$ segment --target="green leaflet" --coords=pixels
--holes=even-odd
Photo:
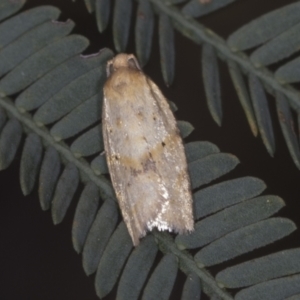
[[[299,82],[300,80],[300,59],[299,57],[295,59],[286,63],[286,64],[282,66],[275,72],[275,76],[278,81],[284,83],[290,83]]]
[[[144,290],[142,298],[143,300],[160,299],[169,299],[176,277],[178,268],[178,264],[176,256],[172,254],[166,254],[162,259],[154,271],[149,280]]]
[[[50,208],[50,203],[51,203],[55,187],[60,172],[61,164],[59,155],[56,149],[52,147],[48,147],[46,150],[41,167],[39,179],[39,187],[38,192],[41,206],[42,210],[46,210]]]
[[[95,0],[84,0],[86,7],[89,13],[92,13],[94,11],[95,7]]]
[[[88,40],[78,35],[69,35],[69,36],[58,40],[35,53],[21,63],[2,79],[0,83],[0,90],[6,95],[14,94],[22,90],[63,62],[73,56],[82,52],[89,44]]]
[[[22,127],[20,123],[15,119],[10,119],[5,125],[1,132],[0,139],[0,170],[6,169],[11,163],[14,158],[22,137]]]
[[[71,150],[74,154],[76,157],[87,156],[95,154],[98,152],[102,151],[104,147],[102,133],[102,126],[98,125],[83,134],[73,142],[71,146]]]
[[[299,16],[300,3],[296,2],[270,12],[256,19],[245,25],[233,33],[228,39],[228,44],[232,49],[237,50],[243,50],[251,48],[261,44],[269,40],[290,28],[300,22],[300,14]]]
[[[7,0],[3,0],[0,5],[0,21],[8,17],[16,12],[25,4],[25,0],[13,1]]]
[[[188,248],[189,249],[201,247],[239,228],[242,228],[248,225],[269,217],[275,213],[285,205],[282,199],[276,196],[263,196],[239,203],[210,216],[200,221],[195,224],[195,229],[190,235],[178,235],[175,242],[179,245],[180,249]]]
[[[186,138],[187,137],[191,134],[194,129],[194,128],[191,123],[190,123],[186,121],[177,121],[177,125],[180,132],[182,138]]]
[[[105,201],[98,212],[94,221],[90,229],[85,242],[82,255],[83,259],[83,267],[87,275],[94,273],[97,269],[99,262],[110,237],[114,231],[117,223],[118,217],[117,204],[113,201]]]
[[[40,107],[34,115],[34,119],[39,125],[52,123],[52,122],[56,121],[89,98],[95,95],[101,91],[101,87],[104,83],[105,79],[104,70],[104,65],[94,69],[82,76],[73,81],[50,99],[44,104]]]
[[[208,107],[211,114],[215,122],[220,126],[222,122],[222,110],[221,93],[219,73],[216,54],[214,48],[206,43],[202,49],[202,74],[204,86]]]
[[[75,135],[100,120],[101,116],[102,106],[102,94],[98,93],[90,98],[79,105],[68,114],[56,123],[51,129],[51,134],[57,141],[68,138]],[[99,128],[100,131],[100,125]]]
[[[106,160],[104,153],[100,153],[100,155],[99,155],[92,161],[91,166],[91,167],[95,173],[96,174],[98,175],[103,174],[108,174],[108,168]]]
[[[124,299],[137,299],[150,270],[150,269],[154,262],[157,252],[157,246],[154,240],[153,236],[149,235],[142,240],[141,241],[139,246],[135,248],[128,260],[122,273],[118,287],[117,298],[121,300]]]
[[[201,296],[201,289],[200,280],[198,276],[197,275],[193,273],[188,275],[184,285],[183,291],[181,299],[184,300],[194,299],[195,300],[200,300]]]
[[[38,108],[52,97],[60,92],[64,88],[70,92],[75,88],[77,80],[89,72],[105,62],[112,57],[113,53],[109,49],[104,48],[100,52],[93,55],[84,56],[82,55],[72,58],[61,64],[34,83],[16,98],[16,104],[19,110],[24,111],[29,111]]]
[[[92,223],[95,218],[100,201],[99,194],[99,188],[92,182],[88,182],[82,192],[76,208],[72,229],[72,238],[73,246],[76,252],[79,253],[82,251],[87,235]]]
[[[255,117],[248,90],[247,89],[246,85],[241,72],[237,64],[231,61],[228,62],[229,72],[232,80],[241,104],[244,111],[249,124],[251,130],[254,136],[257,136],[258,131]]]
[[[40,167],[41,160],[42,158],[43,148],[40,137],[33,133],[32,133],[27,136],[23,149],[20,166],[20,182],[22,191],[24,195],[30,194],[35,184],[38,174]]]
[[[22,35],[0,51],[0,77],[6,73],[11,70],[24,60],[33,54],[37,51],[48,45],[54,41],[68,34],[73,29],[74,25],[73,21],[68,21],[64,23],[53,21],[48,21],[44,23],[35,27]],[[0,91],[0,95],[5,95],[4,91]],[[23,48],[22,52],[18,51]]]
[[[132,0],[116,0],[115,2],[113,16],[113,31],[114,43],[115,47],[118,52],[124,52],[126,48],[128,41],[130,25],[131,16],[132,12]]]
[[[183,7],[182,11],[185,15],[196,18],[202,16],[206,15],[215,11],[235,1],[236,0],[224,0],[212,1],[209,3],[202,4],[199,0],[191,0]]]
[[[169,100],[167,100],[170,106],[170,110],[171,109],[173,113],[177,111],[178,109],[178,108],[174,102]]]
[[[290,276],[272,280],[254,286],[243,290],[237,293],[235,300],[250,300],[261,299],[261,297],[265,297],[263,298],[267,300],[275,299],[273,300],[282,299],[286,299],[290,296],[300,292],[300,275]]]
[[[57,19],[61,11],[55,7],[49,6],[40,6],[20,13],[13,17],[1,23],[0,28],[0,50],[6,46],[26,32],[34,27],[47,21]],[[14,3],[9,1],[5,1],[7,2]]]
[[[288,300],[299,300],[300,298],[300,294],[297,294],[290,297],[284,299]]]
[[[133,246],[132,241],[128,233],[125,223],[122,221],[114,232],[109,241],[101,258],[97,271],[95,279],[95,284],[97,295],[101,298],[105,296],[110,292],[117,281],[120,274],[123,266]]]
[[[84,0],[85,5],[89,13],[92,13],[95,9],[95,2],[97,1],[93,0]]]
[[[216,280],[226,287],[234,288],[238,288],[246,286],[252,285],[276,278],[297,273],[300,271],[300,262],[299,258],[300,254],[300,250],[297,248],[282,251],[268,255],[230,267],[218,273],[216,277]]]
[[[154,14],[149,0],[140,0],[138,8],[137,13],[135,28],[135,36],[136,52],[139,61],[142,67],[148,62],[151,51],[153,31],[154,27]]]
[[[299,146],[296,135],[294,126],[294,122],[291,113],[290,108],[285,97],[281,94],[277,93],[276,96],[276,105],[279,123],[280,123],[281,129],[287,145],[292,158],[293,158],[295,164],[300,170],[300,153]]]
[[[226,261],[242,254],[261,247],[280,239],[292,233],[296,228],[295,224],[288,219],[277,217],[279,218],[272,218],[262,221],[253,224],[234,231],[215,241],[200,250],[195,256],[195,261],[201,265],[210,266]],[[251,236],[251,242],[245,243],[246,238]]]
[[[198,219],[240,202],[257,196],[261,193],[266,189],[265,183],[261,180],[257,178],[251,177],[241,177],[241,178],[225,181],[205,188],[198,191],[194,194],[195,219]]]
[[[209,155],[219,153],[220,151],[217,146],[209,142],[194,141],[196,142],[193,142],[187,143],[183,146],[185,146],[185,151],[187,159],[187,162],[190,163],[197,160],[205,157]]]
[[[249,84],[253,107],[255,113],[259,131],[264,144],[267,150],[272,157],[274,155],[275,147],[275,142],[272,123],[269,108],[268,103],[264,89],[261,83],[257,77],[250,75],[249,78]]]
[[[172,24],[170,18],[164,14],[159,15],[159,39],[160,59],[161,67],[164,80],[167,86],[168,85],[172,84],[174,78],[175,64],[175,56],[174,37],[174,33]]]
[[[110,0],[95,0],[95,8],[96,18],[98,29],[101,32],[103,32],[106,28],[107,27],[109,18],[111,2]]]
[[[51,210],[53,222],[55,225],[60,223],[63,219],[72,200],[78,186],[79,182],[79,174],[78,170],[74,164],[69,163],[65,168],[58,181],[54,194],[51,206]]]
[[[297,24],[270,41],[265,44],[252,53],[250,58],[255,65],[258,66],[264,65],[264,66],[272,64],[277,62],[291,55],[299,50],[300,38],[299,36],[300,24]]]
[[[214,154],[204,157],[206,158],[196,160],[188,165],[189,175],[190,173],[192,189],[198,188],[202,185],[206,184],[230,171],[239,163],[238,159],[235,156],[227,154],[222,153],[218,154]]]

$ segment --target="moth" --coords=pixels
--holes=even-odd
[[[103,135],[106,158],[112,182],[126,226],[132,239],[134,246],[139,245],[139,240],[155,227],[160,231],[167,230],[182,234],[192,231],[194,227],[194,223],[190,180],[187,169],[187,163],[183,144],[176,121],[167,101],[155,83],[143,73],[135,56],[131,54],[119,54],[107,63],[107,80],[104,86],[104,96],[102,118]]]

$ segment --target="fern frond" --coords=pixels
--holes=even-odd
[[[300,79],[299,66],[299,57],[287,62],[276,70],[273,75],[266,67],[292,55],[299,50],[298,33],[299,21],[299,2],[292,3],[260,17],[239,29],[224,40],[192,18],[203,16],[235,2],[231,0],[224,0],[212,1],[207,4],[202,4],[197,0],[191,0],[180,9],[175,5],[185,1],[153,0],[144,0],[139,2],[138,12],[136,17],[135,34],[137,52],[142,64],[146,63],[150,53],[153,22],[151,3],[159,19],[159,40],[162,72],[164,80],[168,86],[173,81],[175,69],[175,55],[173,27],[197,44],[203,44],[202,59],[202,64],[204,83],[208,106],[212,116],[217,124],[221,126],[222,114],[222,101],[217,56],[228,64],[231,77],[252,132],[256,136],[259,131],[266,149],[272,157],[275,151],[275,140],[273,134],[273,125],[270,117],[269,106],[265,96],[265,91],[273,95],[280,94],[287,99],[289,110],[298,111],[300,106],[299,92],[287,83],[298,82]],[[124,51],[127,43],[130,18],[119,18],[117,13],[120,4],[116,3],[114,15],[114,26],[119,26],[120,32],[114,31],[115,43],[117,51]],[[296,144],[291,148],[290,139],[287,139],[287,135],[283,132],[288,148],[297,167],[300,168],[296,153],[300,151]],[[244,82],[242,73],[249,77],[250,85],[250,98],[247,86]],[[131,4],[124,9],[124,13],[129,15],[133,12]],[[241,51],[257,47],[249,56]],[[121,48],[118,41],[121,37],[125,39]],[[292,117],[286,123],[293,124]],[[265,112],[267,120],[261,117]],[[261,90],[259,95],[255,91]],[[294,132],[291,126],[290,132]]]
[[[120,222],[116,199],[110,182],[103,174],[108,173],[105,158],[101,153],[103,144],[99,123],[106,62],[114,54],[106,48],[95,55],[85,56],[78,55],[88,45],[87,40],[80,36],[68,35],[75,24],[71,21],[65,23],[49,22],[48,17],[30,23],[29,19],[42,12],[46,15],[57,14],[57,10],[51,7],[43,7],[16,16],[0,24],[0,32],[8,23],[17,24],[20,17],[30,24],[25,31],[13,30],[10,37],[5,37],[6,45],[0,51],[0,56],[9,55],[1,70],[4,76],[0,81],[1,96],[0,101],[0,169],[7,168],[15,157],[18,148],[22,147],[20,179],[23,193],[29,194],[37,182],[42,210],[51,209],[53,224],[62,222],[76,194],[80,193],[72,230],[72,239],[75,250],[82,253],[84,269],[87,275],[96,273],[95,284],[98,297],[104,297],[117,285],[117,297],[124,299],[137,299],[141,294],[144,299],[152,299],[160,295],[166,299],[170,296],[179,269],[188,276],[181,298],[188,299],[192,295],[199,298],[201,289],[213,298],[232,299],[227,289],[238,287],[244,288],[234,298],[247,299],[265,294],[274,295],[272,288],[280,295],[287,297],[299,292],[299,268],[291,263],[297,257],[299,249],[286,251],[282,254],[275,253],[256,259],[263,265],[271,265],[270,269],[254,280],[247,276],[241,277],[240,273],[250,268],[254,274],[261,271],[256,260],[251,260],[227,269],[221,268],[215,279],[209,272],[208,268],[279,240],[293,232],[297,228],[291,220],[280,217],[271,217],[284,206],[283,200],[276,196],[259,196],[267,186],[258,178],[246,177],[222,182],[221,177],[235,168],[239,162],[237,158],[230,154],[221,153],[215,145],[208,142],[192,142],[185,145],[195,202],[196,230],[191,235],[175,237],[168,233],[155,231],[142,240],[139,246],[132,250],[132,244],[124,223]],[[246,61],[242,55],[229,52],[228,46],[213,34],[204,32],[202,27],[184,19],[178,9],[155,0],[150,0],[160,11],[160,20],[164,33],[172,43],[172,21],[175,17],[197,35],[205,37],[203,57],[211,75],[219,82],[216,56],[220,51],[233,70],[236,85],[240,87],[241,78],[236,68]],[[270,126],[270,120],[264,120],[260,110],[264,89],[260,82],[266,78],[250,72],[251,94],[257,103],[254,110],[260,132],[273,150]],[[166,82],[171,82],[173,77],[173,45],[163,44],[164,56],[171,50],[171,60],[163,62]],[[208,80],[206,88],[211,98],[211,105],[221,121],[220,96],[214,94],[212,88],[218,89],[218,85]],[[126,29],[118,23],[115,28],[117,32],[116,43],[121,50],[127,44]],[[183,139],[194,130],[190,123],[179,120],[178,124]],[[286,103],[281,96],[277,98],[279,112],[283,111],[284,120],[291,118]],[[293,150],[296,146],[288,127],[282,124]],[[246,108],[250,107],[244,86],[239,89]],[[15,49],[25,45],[29,48],[18,56]],[[122,1],[117,1],[118,13],[124,9]],[[86,1],[93,11],[95,1]],[[22,79],[22,72],[30,72],[30,76]],[[196,249],[196,255],[192,257],[190,249]],[[249,111],[249,119],[253,119],[253,113]],[[81,190],[80,181],[86,185]],[[27,136],[24,144],[21,137]],[[153,262],[159,258],[158,266]],[[156,256],[159,250],[161,257]]]
[[[256,134],[255,122],[245,85],[242,80],[241,76],[236,74],[241,70],[252,77],[251,82],[262,82],[260,95],[257,99],[252,92],[253,107],[255,106],[256,116],[260,133],[269,153],[273,155],[275,148],[272,136],[272,126],[270,120],[267,121],[268,125],[261,119],[259,112],[263,111],[269,115],[269,110],[267,102],[264,99],[263,93],[264,89],[275,96],[277,92],[287,98],[290,108],[297,111],[298,110],[300,101],[298,92],[292,87],[287,85],[283,86],[277,81],[275,76],[263,66],[276,62],[294,53],[297,48],[297,38],[294,34],[297,30],[299,19],[299,3],[294,3],[270,13],[254,21],[240,29],[229,37],[227,44],[219,37],[195,21],[186,19],[180,11],[174,7],[169,6],[163,1],[150,0],[154,6],[162,13],[166,14],[174,21],[174,25],[179,31],[190,39],[197,43],[200,41],[205,44],[203,49],[207,49],[206,43],[215,49],[219,57],[228,62],[233,80],[253,133]],[[249,58],[244,53],[238,52],[252,47],[257,46],[274,37],[275,38],[254,52]],[[220,123],[220,114],[218,118],[215,112],[217,107],[212,105],[210,94],[207,94],[208,102],[213,117],[218,124]],[[194,0],[193,5],[202,6]],[[207,78],[213,78],[213,74],[208,74]],[[279,32],[283,32],[280,37],[276,37]],[[267,61],[262,61],[262,56],[266,57]],[[282,15],[288,15],[288,18],[283,18]],[[294,160],[297,166],[300,167],[296,160]],[[262,27],[262,31],[257,29]],[[271,50],[273,54],[269,54]],[[251,88],[253,92],[253,84]],[[293,153],[291,157],[295,157]]]

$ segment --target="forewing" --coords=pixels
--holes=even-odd
[[[184,150],[175,119],[166,100],[156,85],[141,72],[129,72],[125,74],[119,73],[113,76],[105,86],[104,92],[103,123],[103,132],[106,155],[112,181],[125,222],[135,245],[140,237],[144,236],[147,230],[152,230],[155,226],[160,230],[174,230],[178,232],[185,232],[193,229],[192,199],[185,155]]]

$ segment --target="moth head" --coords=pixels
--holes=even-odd
[[[108,61],[106,70],[107,74],[107,77],[109,77],[117,70],[121,68],[127,68],[135,70],[141,71],[141,68],[136,58],[133,54],[125,54],[121,53],[121,54],[116,55],[112,60]]]

